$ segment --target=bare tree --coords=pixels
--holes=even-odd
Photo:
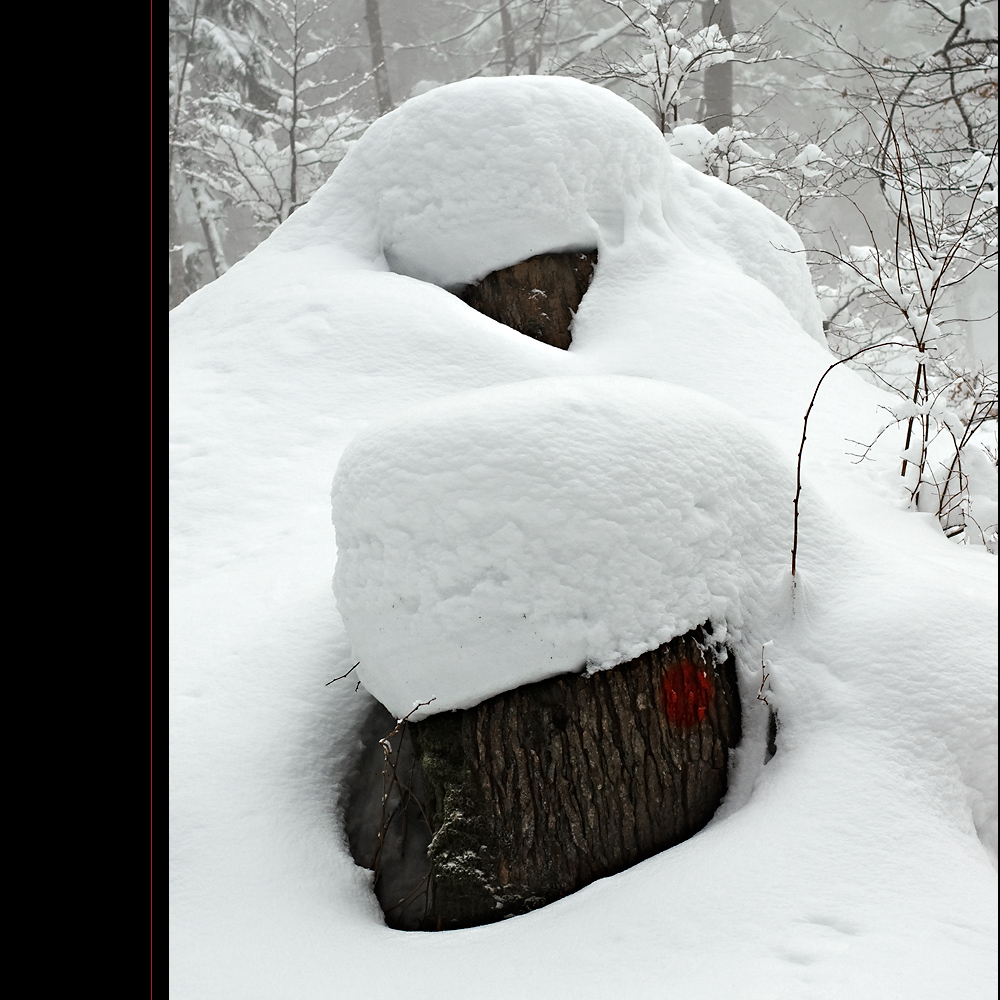
[[[349,35],[338,36],[332,17],[333,0],[260,0],[262,11],[267,15],[268,31],[260,43],[269,60],[272,99],[265,104],[248,101],[237,91],[219,91],[202,101],[197,141],[211,185],[229,205],[249,208],[259,229],[268,233],[287,218],[325,181],[347,150],[346,144],[364,130],[369,122],[355,111],[354,101],[371,80],[370,73],[357,79],[337,80],[330,60],[349,42]]]
[[[814,24],[809,26],[834,62],[825,68],[866,132],[839,152],[864,180],[878,189],[885,212],[884,221],[858,208],[868,234],[868,244],[822,252],[835,266],[831,283],[819,289],[827,301],[828,337],[834,349],[844,357],[884,341],[910,343],[910,352],[891,347],[865,354],[865,368],[902,398],[890,416],[904,428],[900,473],[914,508],[936,513],[946,534],[995,546],[996,524],[978,524],[965,465],[971,452],[983,449],[982,431],[997,418],[996,374],[979,366],[967,350],[966,325],[973,319],[965,291],[977,274],[997,269],[997,230],[996,33],[974,15],[978,5],[965,0],[952,12],[920,0],[912,8],[928,15],[927,30],[937,32],[937,42],[930,52],[906,59],[846,46],[834,31]]]
[[[265,56],[257,42],[263,19],[258,5],[251,0],[171,0],[169,11],[170,46],[169,77],[170,113],[169,142],[170,230],[170,305],[175,305],[200,284],[201,254],[208,255],[215,277],[228,269],[222,243],[222,206],[204,175],[205,162],[197,141],[202,99],[222,88],[258,102],[267,95],[268,74]],[[193,212],[200,224],[204,243],[196,246],[184,246],[179,236],[184,210]]]
[[[730,15],[721,23],[715,11],[702,7],[700,0],[674,0],[664,3],[644,3],[633,0],[603,0],[606,5],[622,13],[629,27],[595,49],[590,60],[580,60],[576,71],[587,80],[604,85],[622,84],[628,97],[646,109],[665,136],[677,125],[695,121],[709,122],[711,133],[733,124],[732,63],[738,61],[757,62],[766,58],[762,26],[750,32],[736,33]],[[729,67],[722,75],[706,76],[710,71],[724,65]]]
[[[215,278],[229,268],[222,239],[231,210],[246,209],[263,235],[281,223],[323,183],[346,152],[347,143],[361,133],[370,121],[356,111],[355,104],[375,74],[343,69],[353,61],[342,56],[352,43],[353,26],[339,32],[332,0],[244,0],[243,5],[214,0],[178,0],[172,38],[176,57],[171,76],[171,304],[175,304],[204,282],[198,268],[201,254],[207,254]],[[181,209],[197,214],[203,233],[203,242],[191,252],[176,237]],[[234,10],[242,11],[236,29],[205,14],[217,8],[231,20]]]

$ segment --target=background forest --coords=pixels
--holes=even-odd
[[[997,3],[974,0],[833,0],[785,5],[760,0],[169,0],[170,301],[172,307],[240,260],[316,191],[371,122],[400,104],[442,84],[483,75],[560,74],[608,87],[643,110],[657,124],[676,157],[745,191],[793,224],[804,238],[832,352],[894,393],[887,397],[886,427],[906,428],[899,475],[913,507],[935,514],[948,536],[996,551],[997,292]],[[857,442],[859,462],[873,442]]]

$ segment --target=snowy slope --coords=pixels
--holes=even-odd
[[[319,194],[254,253],[172,313],[172,502],[171,707],[172,991],[177,998],[357,998],[403,989],[410,997],[990,997],[996,990],[996,562],[986,553],[949,544],[929,517],[904,511],[893,475],[898,442],[885,435],[872,464],[853,466],[845,439],[868,441],[880,427],[880,393],[841,367],[825,382],[807,440],[799,582],[793,602],[779,547],[791,544],[791,492],[786,487],[811,390],[831,359],[819,344],[808,278],[795,234],[750,200],[670,159],[657,132],[636,110],[604,91],[552,77],[470,81],[423,94],[374,125]],[[343,606],[353,633],[349,638],[330,592],[337,558],[329,495],[340,455],[369,456],[369,470],[402,477],[409,448],[426,450],[416,482],[469,469],[434,445],[442,432],[470,455],[507,434],[507,466],[545,492],[557,482],[532,463],[530,402],[552,412],[587,386],[631,428],[631,441],[582,425],[574,475],[588,476],[587,447],[661,483],[677,477],[670,456],[702,446],[707,486],[738,532],[749,504],[757,505],[747,564],[714,547],[743,576],[732,606],[747,729],[725,805],[703,833],[657,857],[541,910],[494,926],[434,935],[388,931],[363,872],[352,864],[339,821],[338,796],[369,696],[347,682],[323,686],[353,664],[351,645],[370,641],[371,626],[351,623],[376,563],[345,548]],[[566,353],[541,345],[479,315],[444,290],[533,253],[598,245],[601,259]],[[408,520],[401,544],[467,575],[491,536],[420,534]],[[756,698],[765,641],[772,701],[781,717],[778,755],[763,768],[764,712]],[[563,491],[573,514],[629,525],[635,492],[607,519],[597,490]],[[654,414],[674,415],[685,399],[685,448],[655,448]],[[559,574],[582,553],[553,545],[535,565]],[[366,506],[373,539],[400,508]],[[594,561],[608,557],[599,533],[584,532]],[[353,531],[362,512],[346,504],[337,520]],[[632,538],[643,543],[663,536],[638,520]],[[522,402],[506,422],[494,401]]]

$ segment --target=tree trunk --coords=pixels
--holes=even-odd
[[[597,262],[597,250],[586,253],[542,254],[490,274],[461,292],[460,297],[469,305],[494,319],[546,344],[565,350],[570,346],[572,320],[590,284]]]
[[[378,0],[365,0],[365,16],[370,42],[373,69],[379,113],[383,115],[394,109],[390,92],[384,52]]]
[[[727,650],[711,647],[702,627],[612,670],[553,678],[496,696],[469,710],[437,714],[417,723],[397,722],[378,705],[362,737],[365,748],[347,803],[346,826],[355,861],[375,871],[375,891],[391,927],[428,930],[473,926],[530,911],[691,837],[709,821],[726,790],[729,752],[741,738],[741,717],[734,660]],[[485,314],[547,344],[564,349],[571,344],[571,321],[593,277],[597,252],[544,254],[492,273],[463,291],[462,299]]]
[[[729,752],[741,739],[741,716],[734,660],[726,650],[712,651],[701,628],[625,664],[593,675],[566,675],[509,691],[466,711],[444,713],[402,726],[381,746],[374,734],[393,723],[383,709],[370,721],[367,746],[348,805],[347,828],[355,860],[376,870],[376,892],[390,925],[402,929],[438,930],[479,925],[535,909],[685,840],[709,822],[726,790]]]
[[[190,180],[191,188],[215,277],[219,277],[229,269],[226,259],[221,235],[218,228],[218,203],[209,194],[203,184]]]
[[[704,74],[705,126],[714,134],[724,127],[731,127],[733,123],[733,63],[729,61],[707,67]],[[705,25],[718,24],[722,35],[730,41],[735,33],[734,20],[732,10],[732,0],[704,0],[703,11]]]
[[[502,39],[505,63],[505,75],[511,75],[515,67],[516,57],[514,42],[512,21],[508,6],[510,0],[501,0],[500,8]]]
[[[170,290],[169,304],[171,309],[180,304],[187,296],[187,291],[185,285],[185,265],[183,247],[178,243],[180,227],[178,218],[174,182],[172,174],[170,178],[169,191],[170,199],[168,228],[169,232],[169,268]]]

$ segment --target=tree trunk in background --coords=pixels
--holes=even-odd
[[[178,242],[180,229],[177,211],[173,176],[171,175],[169,189],[170,200],[169,213],[169,252],[170,308],[175,307],[187,297],[187,291],[185,285],[185,266],[183,248]]]
[[[461,291],[460,297],[469,305],[488,316],[534,339],[564,350],[570,346],[572,320],[591,282],[597,262],[597,250],[588,253],[578,252],[539,255],[492,273]]]
[[[219,206],[215,199],[211,197],[203,184],[191,181],[191,190],[196,206],[202,230],[216,279],[228,270],[222,239],[219,229]]]
[[[685,840],[709,822],[726,790],[729,752],[741,739],[741,712],[733,657],[722,648],[716,658],[700,628],[626,664],[591,675],[566,675],[509,691],[466,711],[444,713],[405,726],[392,738],[388,762],[374,734],[393,722],[383,709],[369,724],[368,745],[347,810],[347,828],[355,860],[376,870],[376,892],[391,927],[428,930],[474,926],[535,909]]]
[[[514,70],[516,59],[516,54],[514,44],[512,20],[508,8],[509,0],[501,0],[500,10],[502,39],[505,63],[505,75],[510,75]]]
[[[369,35],[379,114],[383,115],[394,109],[390,91],[384,52],[378,0],[365,0],[365,18]]]
[[[733,125],[733,63],[729,61],[708,67],[704,74],[705,119],[704,123],[711,133],[717,133],[721,128]],[[735,32],[732,4],[732,0],[704,0],[703,5],[704,22],[706,26],[714,23],[718,25],[724,37],[731,40]]]

